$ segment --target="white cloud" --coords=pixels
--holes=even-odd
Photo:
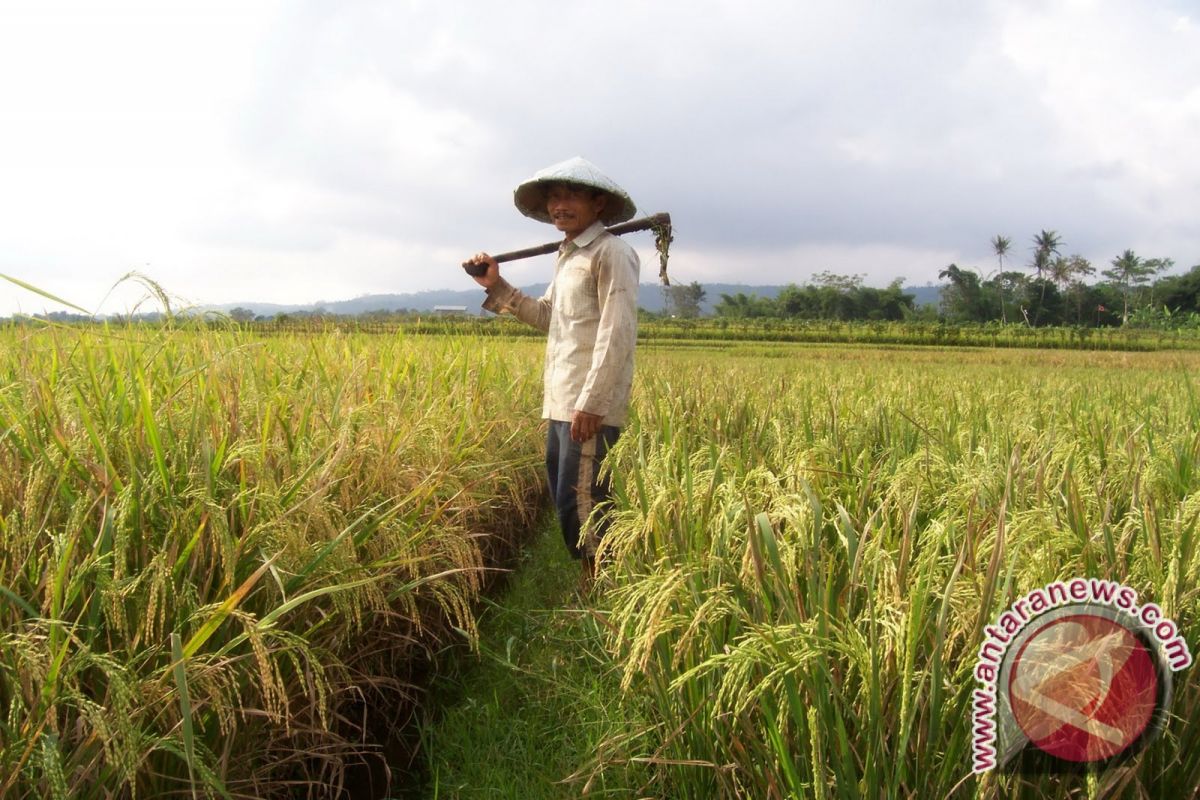
[[[651,4],[617,0],[600,14],[588,6],[547,7],[529,0],[498,6],[371,0],[349,4],[125,2],[97,6],[80,2],[7,3],[0,13],[0,268],[90,306],[128,269],[145,269],[175,291],[199,302],[335,299],[360,293],[466,286],[454,264],[477,249],[506,250],[553,238],[553,230],[521,218],[511,206],[510,188],[535,169],[574,154],[589,156],[629,189],[644,211],[670,210],[676,220],[678,269],[704,280],[802,280],[823,269],[926,282],[948,263],[989,265],[989,238],[1011,235],[1018,255],[1040,228],[1058,229],[1070,249],[1101,263],[1126,246],[1189,266],[1200,259],[1200,224],[1192,213],[1200,175],[1200,33],[1187,6],[1170,0],[1131,5],[1111,0],[962,4],[716,2]],[[0,313],[39,300],[0,286]],[[512,265],[518,281],[545,279],[545,263]]]
[[[1004,26],[1005,51],[1017,67],[1038,81],[1039,99],[1057,131],[1051,150],[1066,179],[1074,177],[1097,197],[1093,202],[1120,211],[1117,228],[1091,230],[1096,242],[1112,249],[1123,246],[1154,247],[1159,237],[1176,224],[1195,218],[1191,206],[1200,177],[1200,152],[1193,144],[1200,124],[1200,32],[1179,25],[1170,8],[1109,2],[1088,3],[1078,14],[1049,13],[1038,7],[1014,6]],[[1192,240],[1193,256],[1200,241]]]
[[[947,249],[928,249],[880,244],[847,244],[814,242],[783,249],[750,250],[742,248],[731,250],[714,249],[672,248],[669,269],[672,282],[689,283],[693,281],[772,285],[807,284],[820,272],[863,275],[868,284],[882,286],[897,278],[907,279],[907,283],[920,284],[936,282],[938,271],[950,263],[963,260],[963,253]],[[659,268],[657,256],[653,249],[639,248],[643,282],[655,281]]]

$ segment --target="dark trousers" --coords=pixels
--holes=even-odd
[[[607,477],[602,481],[598,478],[601,462],[620,434],[620,429],[612,426],[601,426],[596,436],[582,444],[571,440],[569,422],[551,420],[547,436],[546,464],[549,487],[556,509],[565,543],[573,559],[594,558],[596,547],[608,526],[607,514],[598,517],[582,541],[580,535],[593,508],[609,499],[610,483]]]

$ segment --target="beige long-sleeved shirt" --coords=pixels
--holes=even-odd
[[[570,422],[575,409],[602,416],[604,425],[622,426],[627,418],[633,372],[637,317],[637,297],[640,263],[635,250],[597,222],[560,247],[553,279],[542,298],[531,298],[502,279],[489,291],[482,307],[497,314],[506,311],[549,334],[545,358],[543,418]]]

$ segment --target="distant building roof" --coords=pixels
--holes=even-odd
[[[436,312],[455,313],[467,313],[467,306],[441,305],[435,305],[433,310]]]

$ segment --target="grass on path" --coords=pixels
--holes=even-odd
[[[575,591],[580,567],[568,557],[552,515],[547,515],[535,536],[515,563],[507,584],[481,608],[479,654],[465,654],[437,679],[428,706],[435,716],[425,727],[422,745],[427,761],[430,798],[519,798],[636,797],[640,767],[606,764],[602,777],[594,767],[603,762],[602,743],[631,729],[614,699],[620,681],[602,647],[601,625]]]

